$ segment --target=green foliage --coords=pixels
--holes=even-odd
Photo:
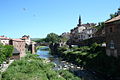
[[[67,70],[61,70],[60,69],[59,74],[67,80],[82,80],[71,73]]]
[[[58,48],[59,53],[61,58],[62,58],[73,63],[84,67],[85,68],[89,69],[96,72],[99,76],[105,77],[107,78],[111,77],[113,78],[118,77],[120,76],[119,72],[120,72],[119,66],[120,68],[120,57],[116,58],[111,56],[112,57],[110,57],[106,55],[106,51],[104,47],[101,47],[101,45],[96,43],[92,44],[89,48],[88,46],[77,48],[79,47],[75,47],[71,49],[69,49],[62,47]]]
[[[37,45],[36,50],[46,47],[47,46],[38,46]]]
[[[60,37],[60,41],[63,42],[67,42],[68,40],[68,38],[64,37]]]
[[[42,39],[34,40],[36,42],[45,42],[46,40],[46,38],[40,38]]]
[[[4,52],[6,56],[6,58],[8,58],[12,56],[13,50],[13,46],[11,45],[5,45],[4,48]]]
[[[118,16],[117,13],[113,13],[115,14],[110,14],[110,19],[114,18],[114,17]]]
[[[59,76],[60,74],[59,72],[52,70],[52,69],[54,65],[51,63],[45,63],[45,62],[44,60],[39,58],[38,55],[28,54],[30,55],[28,55],[20,60],[17,60],[12,63],[7,70],[7,71],[2,74],[2,80],[77,80],[76,77],[72,77],[68,78],[65,76]],[[73,76],[72,72],[70,75],[71,76]],[[70,72],[66,73],[69,74],[69,73]],[[70,79],[71,78],[73,79]]]
[[[0,44],[0,64],[4,63],[2,62],[4,61],[12,56],[13,50],[13,46],[9,45],[4,45]]]
[[[51,43],[56,43],[60,41],[60,37],[56,34],[54,33],[51,33],[47,34],[46,38],[42,38],[38,40],[34,41],[40,43],[46,43],[44,42]]]
[[[118,8],[118,11],[112,14],[110,14],[110,19],[111,19],[119,15],[118,13],[120,12],[120,8]]]
[[[78,48],[80,47],[73,47],[72,49],[75,51],[83,51],[85,52],[91,49],[87,46],[83,46],[83,47]]]
[[[54,33],[49,33],[51,34],[48,34],[46,38],[46,42],[52,43],[56,43],[60,41],[60,40],[58,35]]]
[[[61,53],[65,51],[67,51],[68,48],[63,46],[64,47],[59,47],[58,49],[59,53]]]
[[[105,23],[103,22],[99,22],[97,26],[94,27],[97,29],[101,29],[105,27]]]
[[[90,52],[92,53],[96,53],[100,51],[101,47],[100,49],[101,46],[99,45],[101,44],[93,43],[90,48]]]

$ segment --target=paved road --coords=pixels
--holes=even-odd
[[[7,71],[6,70],[9,66],[14,60],[10,60],[9,64],[3,63],[1,67],[0,68],[1,68],[0,71],[1,72]]]

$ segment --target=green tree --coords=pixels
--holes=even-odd
[[[11,45],[5,45],[4,48],[4,52],[7,59],[11,57],[13,52],[13,46]]]
[[[104,28],[105,27],[105,23],[103,22],[99,22],[97,26],[95,27],[98,29]]]
[[[42,39],[35,40],[35,42],[45,42],[46,39],[44,38],[40,38]]]
[[[0,64],[2,64],[4,60],[5,61],[7,59],[8,59],[12,56],[13,50],[13,46],[11,45],[4,45],[0,44]]]
[[[115,17],[119,15],[115,12],[114,14],[110,14],[110,19],[114,18]]]
[[[2,64],[5,59],[5,54],[3,54],[3,50],[4,48],[2,44],[0,44],[0,64]]]
[[[60,41],[63,42],[67,42],[69,39],[65,37],[60,37]]]
[[[56,43],[60,41],[58,40],[60,40],[58,35],[54,33],[49,33],[51,34],[48,34],[46,38],[46,42],[52,43]]]

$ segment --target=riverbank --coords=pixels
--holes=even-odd
[[[50,62],[45,62],[45,60],[38,57],[38,55],[34,55],[30,54],[20,60],[17,60],[12,63],[5,72],[2,73],[2,80],[79,80],[81,79],[75,76],[71,73],[68,71],[63,71],[65,70],[59,71],[55,71],[53,70],[54,64]]]
[[[90,75],[97,78],[97,79],[94,80],[118,80],[120,79],[119,75],[120,77],[119,70],[120,72],[119,66],[120,68],[119,62],[120,64],[120,58],[116,58],[112,56],[107,56],[106,53],[105,47],[101,46],[101,44],[93,43],[95,44],[93,44],[89,46],[78,47],[74,47],[70,48],[66,47],[62,46],[64,47],[57,47],[57,48],[53,46],[52,47],[51,49],[52,55],[58,55],[59,58],[63,58],[61,59],[64,60],[68,62],[70,62],[77,65],[78,66],[83,67],[85,71],[86,70],[89,74],[90,72]]]
[[[59,47],[52,50],[51,52],[55,52],[54,53],[54,54],[52,53],[52,55],[57,55],[64,60],[67,60],[65,61],[70,62],[76,65],[84,68],[84,70],[85,70],[92,75],[92,76],[98,78],[93,80],[104,80],[108,78],[109,78],[107,73],[111,71],[109,67],[106,68],[105,66],[108,66],[108,62],[111,60],[106,60],[111,58],[107,56],[105,52],[105,48],[103,47],[99,44],[93,43],[95,44],[90,45],[92,46],[77,47],[70,48],[66,47],[62,46],[64,47]]]

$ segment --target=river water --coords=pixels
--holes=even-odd
[[[49,54],[49,51],[47,51],[39,49],[36,54],[38,54],[40,58],[51,60],[51,63],[52,61],[55,65],[56,66],[52,69],[57,70],[62,70],[60,69],[66,70],[66,69],[71,71],[72,72],[76,75],[82,78],[82,80],[104,80],[102,79],[101,79],[90,73],[89,71],[85,70],[82,68],[74,64],[64,61],[63,61],[59,58],[56,56],[51,56],[53,55]],[[49,47],[45,47],[43,49],[47,48]]]

